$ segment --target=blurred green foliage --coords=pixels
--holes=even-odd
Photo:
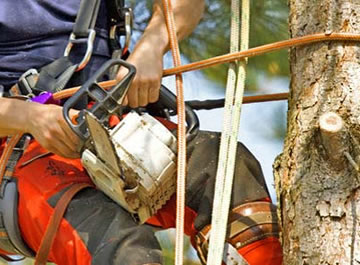
[[[163,261],[164,265],[174,265],[175,263],[174,254],[175,256],[175,229],[169,229],[171,230],[166,230],[155,233],[161,246],[163,255]],[[199,265],[201,264],[199,260],[195,254],[194,256],[194,251],[191,251],[192,247],[190,243],[189,237],[185,237],[184,240],[184,260],[183,264],[186,265]]]
[[[181,42],[181,52],[192,62],[201,60],[228,53],[229,52],[231,0],[206,0],[206,7],[203,19],[191,36]],[[251,1],[250,47],[254,47],[285,39],[289,37],[287,25],[288,9],[287,0],[258,0],[256,1]],[[258,82],[256,77],[260,74],[264,74],[270,77],[281,77],[288,76],[289,72],[287,51],[283,50],[252,58],[249,61],[248,67],[247,90],[255,90],[258,86]],[[139,32],[143,32],[151,13],[151,9],[152,1],[141,1],[131,0],[127,2],[134,9],[135,15],[135,30]],[[207,77],[222,86],[226,83],[227,64],[208,68],[203,71]]]

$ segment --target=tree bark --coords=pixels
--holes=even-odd
[[[359,179],[360,137],[360,67],[359,60],[360,54],[359,43],[351,42],[326,42],[295,48],[290,51],[291,69],[291,79],[288,116],[288,130],[283,152],[276,160],[274,166],[275,180],[278,200],[280,221],[283,228],[282,235],[284,251],[284,265],[301,264],[340,264],[360,264],[360,183]],[[291,36],[296,37],[314,33],[327,32],[360,32],[360,0],[289,0],[290,10],[289,24]]]

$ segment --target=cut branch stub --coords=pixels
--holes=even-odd
[[[329,112],[320,116],[319,122],[320,124],[320,128],[322,143],[325,149],[329,159],[333,166],[339,169],[344,167],[345,163],[344,162],[345,158],[344,153],[348,151],[347,136],[346,132],[344,128],[344,123],[341,117],[335,113]]]

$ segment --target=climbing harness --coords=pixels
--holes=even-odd
[[[41,68],[40,72],[36,69],[30,69],[23,74],[16,85],[11,88],[10,95],[15,96],[19,95],[32,96],[37,95],[45,91],[53,93],[62,91],[75,72],[78,72],[86,66],[90,59],[92,54],[96,32],[95,31],[95,24],[98,14],[101,0],[91,0],[87,1],[81,0],[80,6],[68,43],[64,51],[64,56]],[[113,53],[113,58],[120,58],[119,56],[125,55],[129,45],[132,21],[132,12],[130,8],[125,8],[123,0],[105,0],[109,11],[109,23],[110,27],[109,34],[109,45]],[[72,55],[72,50],[77,46],[82,46],[86,43],[86,49],[80,62],[73,62]],[[125,36],[124,47],[119,43],[121,36]]]

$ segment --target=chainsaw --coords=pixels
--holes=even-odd
[[[177,140],[173,133],[168,129],[157,119],[153,117],[154,113],[155,106],[160,103],[149,105],[150,112],[131,111],[124,115],[123,100],[137,71],[134,66],[120,59],[112,59],[104,64],[76,93],[65,102],[63,112],[66,121],[82,141],[81,152],[81,161],[96,187],[129,212],[139,223],[143,223],[157,212],[170,198],[176,191],[176,168]],[[112,66],[125,67],[128,71],[124,78],[116,85],[107,91],[98,84]],[[176,96],[162,86],[160,93],[161,111],[170,109],[172,115],[176,114]],[[186,113],[188,128],[187,138],[192,139],[197,132],[199,123],[197,117],[188,106]],[[86,97],[94,102],[86,108],[80,111],[76,120],[70,119],[69,111]],[[113,114],[123,119],[114,127],[110,127],[109,119]]]

